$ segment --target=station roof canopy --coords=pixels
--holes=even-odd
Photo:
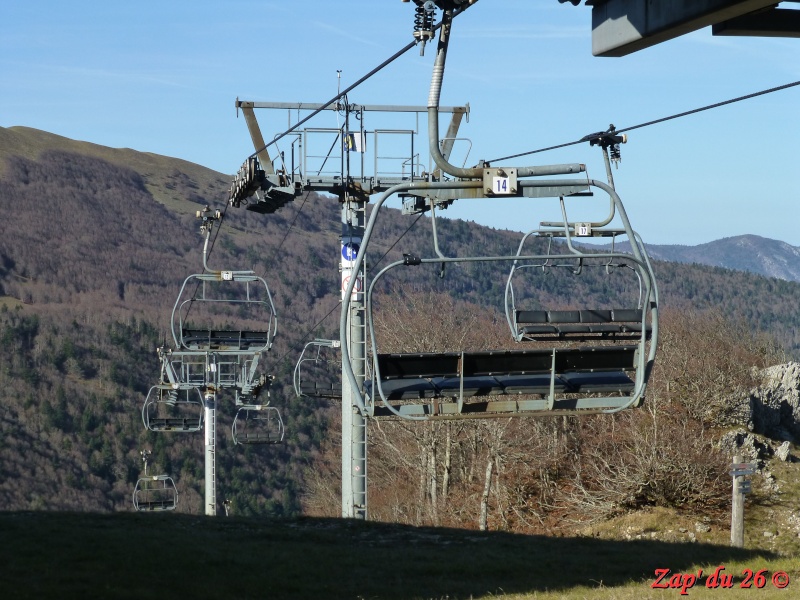
[[[800,0],[777,1],[773,0],[586,0],[584,5],[592,7],[592,53],[596,56],[623,56],[711,25],[713,35],[732,36],[800,37]],[[558,0],[578,6],[582,0]]]

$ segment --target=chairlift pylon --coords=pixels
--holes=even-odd
[[[157,350],[161,365],[159,384],[151,388],[142,411],[145,428],[155,431],[204,431],[205,487],[205,515],[217,515],[216,477],[217,394],[225,389],[234,391],[236,406],[242,406],[233,425],[234,443],[276,443],[283,440],[283,424],[276,409],[267,409],[250,419],[250,412],[261,411],[262,405],[254,404],[259,395],[268,389],[274,377],[259,372],[260,359],[271,349],[277,328],[277,317],[271,294],[265,280],[251,271],[212,270],[208,265],[211,231],[215,222],[223,219],[220,210],[213,213],[207,207],[196,215],[203,220],[200,232],[204,234],[203,259],[204,272],[185,278],[172,310],[171,329],[174,347],[161,346]],[[136,510],[172,510],[177,504],[177,491],[171,478],[166,475],[143,477],[137,484],[133,498]],[[171,414],[187,408],[198,411],[191,414]],[[262,432],[251,433],[257,426],[249,421],[259,422]]]
[[[195,388],[234,389],[239,403],[253,401],[272,378],[258,374],[259,361],[270,349],[277,331],[277,316],[270,290],[265,280],[253,271],[215,270],[208,266],[210,234],[215,221],[222,218],[218,211],[213,216],[207,208],[196,215],[204,220],[201,229],[205,237],[203,255],[204,272],[186,277],[172,309],[171,326],[174,348],[163,347],[158,350],[162,363],[162,374],[160,384],[178,389]]]

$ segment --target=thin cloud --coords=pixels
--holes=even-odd
[[[80,85],[79,80],[111,80],[128,84],[144,84],[183,89],[193,89],[193,87],[180,82],[173,77],[156,73],[128,71],[120,71],[94,68],[57,65],[47,65],[38,64],[25,67],[30,70],[36,69],[45,70],[62,75],[69,81]]]
[[[348,30],[335,27],[327,23],[317,21],[312,24],[317,28],[325,30],[347,39],[351,41],[378,48],[384,48],[384,45],[372,41],[364,37],[354,35],[353,30]]]
[[[589,37],[590,33],[583,27],[505,27],[501,28],[462,29],[458,31],[458,36],[471,39],[491,39],[495,40],[512,39],[585,39]]]

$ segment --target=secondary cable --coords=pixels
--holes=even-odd
[[[341,302],[337,302],[329,312],[324,316],[314,325],[309,329],[299,338],[301,342],[305,341],[312,332],[332,314],[339,308]],[[375,265],[379,264],[388,254],[414,226],[425,213],[421,213],[413,222],[397,239],[392,245],[374,264]],[[274,362],[278,363],[295,350],[291,348]]]
[[[645,127],[697,113],[731,104],[800,85],[800,81],[796,81],[791,83],[775,87],[716,103],[647,122],[621,129],[615,129],[614,133],[617,134]],[[491,163],[497,162],[566,147],[582,143],[595,135],[593,134],[575,141],[539,149],[520,153],[494,159],[486,162]]]
[[[402,234],[398,238],[380,258],[373,264],[371,268],[375,268],[389,253],[414,226],[420,219],[425,213],[421,213]]]

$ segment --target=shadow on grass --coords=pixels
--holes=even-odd
[[[728,562],[774,558],[768,553],[712,545],[641,540],[627,542],[582,538],[557,538],[327,519],[270,520],[235,518],[209,518],[170,514],[92,514],[24,512],[0,514],[0,593],[8,598],[143,598],[155,594],[163,598],[290,598],[294,599],[361,598],[365,599],[468,598],[481,595],[565,591],[577,586],[612,587],[634,581],[653,581],[657,567],[683,573],[696,563],[718,565]]]

